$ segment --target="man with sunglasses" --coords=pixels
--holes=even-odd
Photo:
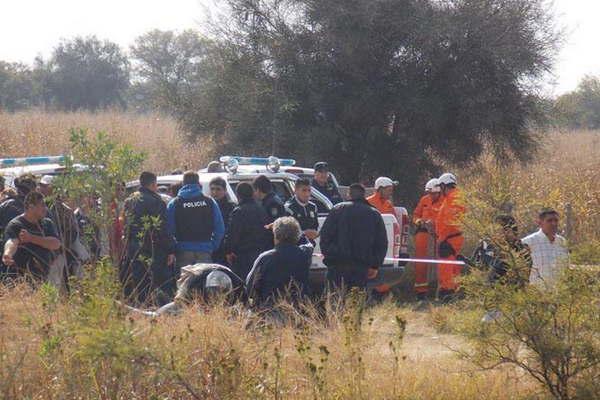
[[[559,218],[559,214],[556,210],[549,208],[543,208],[538,215],[538,224],[540,228],[538,231],[522,239],[522,242],[530,247],[533,263],[530,276],[530,283],[535,284],[550,285],[557,280],[561,270],[568,266],[569,258],[566,239],[558,234]]]

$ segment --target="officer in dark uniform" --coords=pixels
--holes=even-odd
[[[330,212],[322,227],[320,244],[324,259],[324,263],[328,268],[328,282],[335,287],[353,288],[351,287],[366,288],[368,279],[376,278],[378,269],[383,263],[387,252],[388,243],[386,229],[381,214],[366,201],[364,187],[359,184],[352,184],[350,188],[351,201],[338,204]]]
[[[139,303],[145,303],[155,291],[157,295],[159,303],[163,303],[172,296],[162,291],[163,286],[172,279],[172,270],[175,259],[175,240],[167,231],[166,206],[157,191],[157,176],[150,172],[142,172],[139,179],[140,183],[140,189],[127,198],[124,205],[126,252],[121,264],[120,277],[128,300]]]
[[[311,185],[309,179],[298,179],[295,183],[295,195],[285,203],[285,210],[288,215],[296,219],[305,235],[314,245],[314,241],[318,236],[318,229],[319,225],[318,220],[318,210],[316,205],[310,201],[311,193]]]
[[[257,257],[263,252],[273,247],[273,243],[270,232],[264,227],[270,223],[270,219],[263,207],[254,200],[253,195],[253,187],[248,183],[242,182],[237,185],[236,192],[239,201],[239,205],[232,211],[228,229],[225,238],[225,249],[227,261],[234,273],[244,280],[252,267]]]
[[[227,192],[227,184],[224,178],[216,177],[209,182],[210,188],[211,196],[217,203],[220,209],[223,219],[225,227],[225,231],[227,231],[231,213],[236,206],[236,204],[228,199]],[[213,262],[223,265],[228,265],[226,260],[224,246],[224,241],[222,241],[221,245],[217,250],[213,252],[212,257]]]
[[[314,166],[315,175],[312,181],[312,186],[324,195],[335,205],[343,201],[338,189],[331,178],[329,172],[328,164],[325,162],[317,162]],[[319,212],[325,213],[329,210],[321,210],[320,208]]]
[[[275,192],[271,182],[265,175],[260,175],[254,179],[252,184],[254,191],[254,198],[261,203],[269,218],[269,224],[274,222],[277,219],[286,215],[283,202],[279,196]]]

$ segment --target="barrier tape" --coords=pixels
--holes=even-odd
[[[425,259],[403,258],[385,258],[385,262],[408,262],[428,264],[438,264],[453,265],[466,266],[466,263],[461,261],[443,260]],[[324,256],[323,254],[313,253],[313,255],[323,258]]]

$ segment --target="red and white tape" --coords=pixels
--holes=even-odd
[[[403,258],[385,258],[385,262],[410,262],[414,263],[433,264],[457,265],[462,266],[467,265],[461,261],[443,260],[425,259]],[[313,253],[313,255],[323,258],[324,256],[318,253]]]

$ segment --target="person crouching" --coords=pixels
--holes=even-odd
[[[273,228],[275,248],[263,253],[257,258],[251,271],[248,276],[246,284],[249,298],[253,300],[254,304],[260,308],[267,308],[274,305],[279,299],[284,298],[294,303],[310,293],[309,273],[313,251],[313,245],[305,239],[305,244],[299,244],[302,234],[299,223],[292,217],[282,217],[274,221]]]

